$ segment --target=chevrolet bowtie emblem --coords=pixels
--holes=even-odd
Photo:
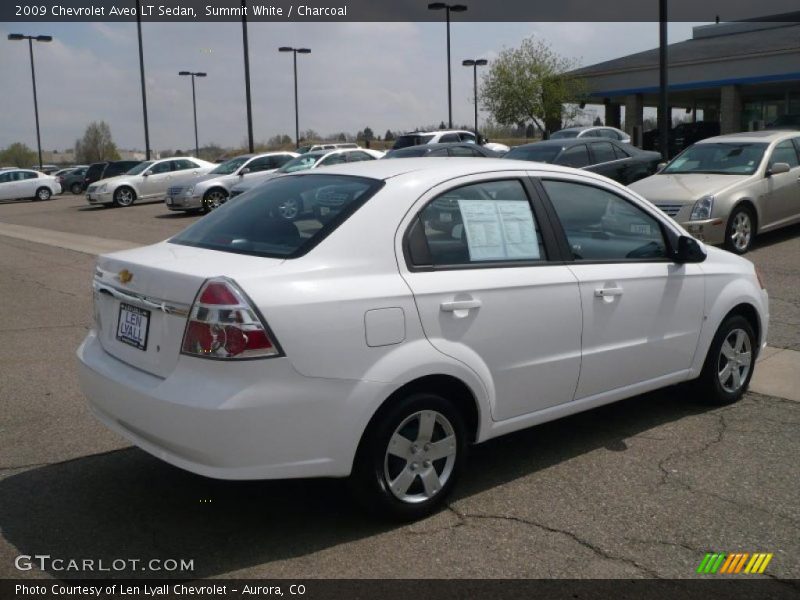
[[[133,278],[133,274],[126,269],[124,269],[118,273],[118,277],[121,283],[126,284],[132,280]]]

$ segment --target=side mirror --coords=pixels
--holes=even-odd
[[[248,167],[243,167],[239,172],[239,176],[243,176],[251,172],[251,169]]]
[[[657,167],[656,172],[661,172],[667,165],[667,163],[665,162],[661,162],[657,164]]]
[[[773,164],[768,168],[766,173],[767,177],[784,173],[789,172],[790,168],[790,164],[783,162],[778,162]]]
[[[150,174],[150,172],[148,171],[143,173],[142,174],[143,177],[148,177]]]
[[[675,261],[679,263],[697,263],[702,262],[706,259],[706,254],[698,242],[693,238],[686,236],[681,236],[678,238],[677,249],[675,256]]]

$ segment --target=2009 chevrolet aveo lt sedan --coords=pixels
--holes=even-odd
[[[695,241],[662,212],[627,189],[600,176],[566,168],[506,160],[433,158],[361,162],[276,178],[240,196],[165,242],[99,257],[94,278],[94,324],[79,350],[81,384],[98,419],[142,448],[176,466],[214,478],[241,479],[347,476],[366,503],[402,519],[418,518],[435,509],[451,491],[463,466],[469,444],[672,384],[695,379],[704,400],[731,403],[743,395],[767,332],[768,298],[750,261]],[[327,207],[326,219],[286,220],[279,209],[288,198]],[[449,219],[450,228],[430,226]]]

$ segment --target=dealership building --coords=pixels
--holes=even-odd
[[[668,79],[669,105],[674,109],[684,109],[696,119],[700,110],[704,121],[719,121],[722,133],[757,130],[783,114],[800,114],[800,22],[730,22],[694,27],[692,39],[668,45]],[[644,107],[657,107],[659,98],[659,49],[650,50],[585,67],[573,72],[586,80],[590,102],[605,105],[605,124],[622,128],[641,146]]]

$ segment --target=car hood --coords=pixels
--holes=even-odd
[[[693,202],[707,195],[720,194],[750,179],[753,175],[726,175],[698,173],[694,174],[657,174],[638,181],[629,186],[632,190],[654,203],[661,201],[680,202]]]
[[[129,176],[124,174],[121,175],[96,181],[92,185],[96,184],[103,185],[108,185],[109,187],[113,187],[119,185],[123,183],[130,184],[136,184],[142,181],[142,177],[139,175],[135,175]]]

